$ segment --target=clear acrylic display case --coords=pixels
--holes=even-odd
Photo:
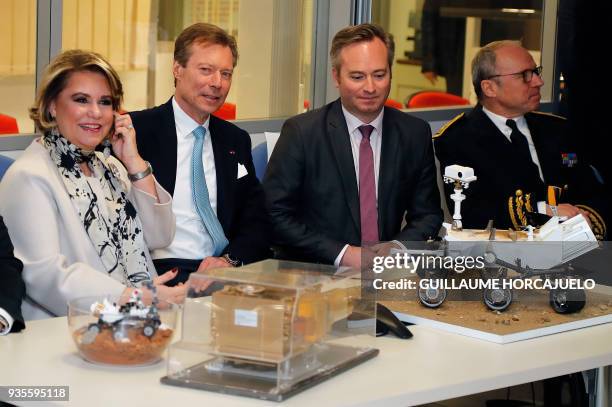
[[[268,260],[243,267],[208,270],[205,274],[195,273],[190,276],[188,296],[184,304],[181,339],[169,348],[167,376],[161,379],[163,383],[271,400],[279,401],[377,355],[379,351],[373,347],[376,327],[374,294],[362,295],[360,274],[351,270],[339,271],[335,267],[273,260]]]

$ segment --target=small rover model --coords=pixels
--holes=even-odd
[[[104,330],[112,330],[112,334],[115,341],[129,340],[128,334],[130,330],[137,330],[141,329],[144,336],[151,339],[161,324],[157,306],[158,302],[155,288],[151,283],[148,288],[152,290],[153,294],[153,300],[151,306],[147,307],[142,300],[142,292],[138,289],[133,290],[129,300],[124,304],[120,305],[105,298],[102,303],[96,303],[92,304],[91,309],[92,313],[98,316],[98,321],[89,325],[81,340],[85,343],[92,343],[98,334]]]

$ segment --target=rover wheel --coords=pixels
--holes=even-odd
[[[497,259],[496,255],[493,252],[487,251],[484,254],[484,261],[489,264],[491,265],[495,264],[495,262]]]
[[[143,329],[143,332],[144,336],[148,337],[152,337],[154,334],[156,329],[155,328],[153,325],[145,325]]]
[[[557,313],[564,314],[579,312],[584,306],[586,302],[586,295],[584,290],[580,289],[566,290],[560,289],[550,290],[550,305]]]
[[[431,308],[436,308],[440,306],[445,300],[447,295],[447,290],[444,288],[425,288],[419,287],[418,292],[419,299],[424,306]]]
[[[502,311],[506,309],[511,304],[512,300],[512,291],[509,289],[484,289],[484,302],[489,309],[493,310]]]
[[[127,338],[127,336],[126,332],[122,329],[118,328],[120,329],[115,329],[113,333],[113,337],[115,341],[121,341],[126,338]]]
[[[97,324],[93,323],[88,326],[87,331],[85,331],[81,337],[81,342],[85,344],[91,344],[95,339],[100,332],[100,328]]]

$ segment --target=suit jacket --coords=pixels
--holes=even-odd
[[[256,176],[251,154],[251,141],[248,133],[231,123],[211,115],[209,126],[214,155],[217,185],[217,217],[229,242],[223,253],[228,253],[247,264],[270,257],[269,220],[265,208],[263,190]],[[154,108],[130,113],[136,131],[138,148],[142,157],[151,163],[156,177],[165,189],[174,195],[177,163],[177,141],[176,128],[171,98],[167,103]],[[238,179],[238,163],[246,167],[248,174]],[[191,165],[187,161],[184,165]]]
[[[25,295],[25,284],[21,276],[23,265],[21,261],[14,257],[13,252],[13,247],[7,230],[1,215],[0,218],[0,308],[4,309],[14,320],[13,324],[11,328],[11,332],[16,332],[25,328],[24,320],[21,310],[21,304],[22,300]]]
[[[340,99],[319,109],[286,120],[267,168],[264,180],[268,209],[271,215],[275,233],[274,239],[279,257],[332,264],[346,243],[361,246],[360,215],[357,180],[346,121],[342,111]],[[429,124],[394,109],[385,107],[383,125],[378,188],[378,224],[380,240],[420,241],[438,233],[442,219]],[[403,215],[407,225],[401,228]]]
[[[98,249],[93,245],[67,192],[57,167],[44,147],[35,139],[8,170],[0,184],[0,212],[4,217],[15,251],[15,255],[24,263],[23,276],[27,290],[27,295],[22,305],[23,314],[26,320],[67,315],[67,303],[74,298],[93,295],[120,295],[126,287],[124,282],[109,276],[98,254]],[[126,168],[112,156],[107,159],[118,171],[117,175],[125,186],[128,198],[135,207],[142,224],[144,239],[149,249],[166,247],[173,239],[175,228],[175,220],[172,212],[170,195],[156,182],[159,203],[149,194],[132,187],[132,183],[128,181]],[[155,275],[155,268],[147,250],[148,269]],[[100,159],[105,160],[100,152]]]
[[[477,105],[472,111],[451,121],[434,136],[435,151],[442,169],[449,165],[456,164],[473,168],[477,178],[464,192],[466,199],[461,205],[462,223],[465,228],[484,228],[489,220],[493,218],[495,227],[504,228],[513,227],[510,216],[509,200],[519,189],[525,194],[530,192],[533,196],[534,211],[536,201],[546,201],[548,184],[566,188],[561,200],[574,204],[583,204],[596,215],[601,206],[596,199],[596,190],[603,188],[596,180],[590,167],[581,161],[581,157],[573,147],[567,133],[568,128],[566,120],[557,116],[535,112],[527,113],[525,117],[535,146],[545,182],[528,169],[526,163],[518,162],[513,153],[512,144],[506,137],[485,114],[481,105]],[[452,209],[454,204],[450,197],[453,185],[447,184],[446,194],[448,205]],[[577,162],[564,161],[564,154],[575,153]],[[592,218],[597,224],[601,221]]]

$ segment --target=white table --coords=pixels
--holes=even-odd
[[[407,341],[389,337],[375,339],[381,354],[369,361],[287,400],[281,405],[294,406],[405,406],[442,400],[538,380],[545,378],[612,364],[612,323],[504,345],[457,335],[422,326],[410,327],[415,337]],[[167,373],[164,361],[150,367],[128,368],[103,367],[87,363],[79,357],[68,333],[66,317],[29,322],[25,331],[0,338],[0,385],[70,385],[70,402],[55,402],[54,405],[98,406],[237,406],[278,405],[275,403],[159,384],[159,379]],[[42,405],[46,403],[36,402],[28,405]]]

